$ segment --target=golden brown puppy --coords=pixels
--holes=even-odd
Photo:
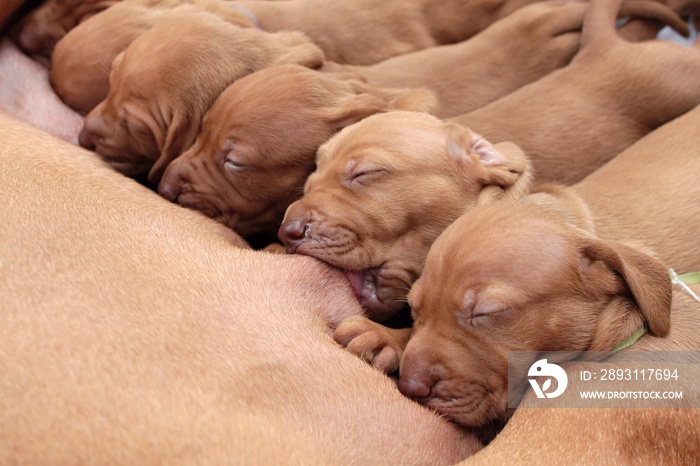
[[[688,301],[680,316],[671,316],[671,286],[667,266],[634,248],[575,229],[558,212],[521,200],[475,209],[461,217],[436,240],[428,256],[423,274],[409,294],[415,325],[401,361],[399,387],[401,391],[461,424],[476,427],[507,419],[508,393],[508,351],[611,351],[642,327],[649,331],[633,349],[697,350],[700,341],[695,331],[689,339],[681,339],[669,348],[664,338],[668,336],[671,326],[697,326],[700,303]]]
[[[698,393],[697,378],[686,377],[692,374],[683,372],[683,380],[665,385],[669,389],[683,391],[685,408],[663,408],[657,409],[642,407],[643,403],[634,400],[625,408],[583,408],[579,409],[555,408],[517,409],[505,427],[491,443],[476,455],[462,462],[460,466],[508,464],[517,458],[516,463],[520,465],[597,464],[624,465],[655,464],[671,464],[678,465],[693,464],[700,455],[700,444],[695,441],[700,430],[700,412],[695,401],[685,401]],[[631,347],[630,351],[693,351],[695,355],[700,345],[697,329],[700,325],[700,304],[685,292],[674,288],[671,312],[671,331],[665,338],[644,336]],[[579,368],[586,368],[585,363],[570,363],[563,366],[569,374],[568,392],[591,389],[579,380]],[[690,285],[696,294],[700,294],[700,285]],[[635,382],[632,388],[638,390],[643,383]]]
[[[472,435],[400,395],[394,383],[338,347],[328,334],[328,320],[360,311],[345,277],[311,258],[258,253],[231,246],[232,231],[194,212],[176,207],[151,191],[115,173],[105,163],[80,148],[63,143],[0,114],[0,191],[6,203],[0,228],[0,251],[0,372],[0,463],[5,464],[314,464],[454,464],[480,447]]]
[[[81,22],[119,2],[121,0],[45,0],[36,8],[23,18],[18,26],[19,30],[16,36],[17,43],[25,52],[50,57],[56,43],[69,31]]]
[[[83,22],[68,33],[57,44],[51,58],[52,63],[50,78],[55,91],[65,103],[85,115],[107,97],[109,89],[109,75],[112,64],[117,55],[126,49],[133,40],[161,20],[176,15],[190,15],[198,11],[206,11],[216,14],[229,23],[243,27],[254,27],[249,19],[238,11],[227,7],[225,3],[217,0],[201,0],[185,2],[178,0],[124,0]]]
[[[429,110],[434,101],[434,95],[428,91],[378,88],[353,78],[323,73],[296,65],[281,65],[258,71],[235,82],[218,97],[205,117],[196,143],[167,167],[158,189],[161,195],[184,206],[202,211],[242,234],[268,233],[274,236],[287,206],[302,195],[305,180],[314,169],[316,150],[341,129],[373,114],[395,109],[416,110]]]
[[[403,308],[408,288],[420,274],[427,251],[439,233],[464,212],[478,205],[521,196],[528,192],[531,174],[526,156],[511,143],[492,144],[469,130],[425,114],[412,112],[390,112],[372,116],[343,130],[319,149],[316,171],[310,175],[304,188],[304,197],[290,205],[278,234],[289,252],[312,256],[347,271],[357,297],[373,319],[384,320]]]
[[[529,201],[519,200],[475,209],[461,217],[436,240],[427,256],[423,274],[414,284],[408,296],[414,320],[413,332],[401,359],[399,388],[405,394],[416,398],[461,424],[476,427],[507,418],[507,351],[610,351],[645,325],[655,337],[666,337],[670,328],[671,283],[666,265],[633,248],[610,240],[603,240],[570,224],[559,214]]]
[[[569,65],[486,106],[452,120],[474,130],[488,139],[513,141],[523,149],[531,159],[538,181],[555,181],[569,184],[580,180],[650,131],[690,110],[700,102],[700,82],[692,77],[700,74],[700,53],[695,49],[665,41],[655,40],[639,43],[628,43],[616,35],[614,25],[619,1],[593,1],[584,25],[581,51]]]
[[[342,70],[356,73],[372,84],[385,87],[425,87],[436,92],[439,107],[432,113],[441,118],[447,118],[473,111],[506,95],[568,64],[579,49],[582,22],[589,3],[571,3],[562,1],[539,2],[526,6],[499,20],[472,38],[457,44],[440,46],[398,56],[370,66],[342,66],[332,63],[324,64],[324,71]],[[658,2],[635,1],[623,3],[618,14],[622,17],[644,17],[671,24],[680,29],[684,27],[684,23]]]
[[[700,185],[692,181],[700,168],[696,147],[700,137],[700,107],[650,134],[573,188],[549,186],[546,192],[540,192],[515,201],[477,207],[461,217],[438,238],[430,250],[422,276],[407,295],[416,322],[409,341],[405,330],[395,331],[358,317],[349,317],[336,328],[336,339],[369,361],[381,353],[381,369],[400,361],[400,389],[463,424],[475,426],[506,417],[506,357],[508,351],[603,351],[610,350],[644,325],[652,336],[663,337],[669,332],[670,283],[667,269],[670,265],[680,273],[700,269],[700,259],[688,239],[700,228]],[[660,261],[640,251],[653,251]]]
[[[452,0],[441,1],[438,7],[432,0],[386,1],[360,0],[328,1],[324,0],[291,0],[281,2],[235,1],[231,3],[250,12],[255,16],[262,29],[268,31],[301,31],[308,35],[324,52],[328,60],[340,63],[363,65],[375,63],[391,57],[443,44],[459,42],[468,38],[521,7],[539,0],[480,0],[474,1]]]
[[[267,33],[251,28],[241,28],[227,23],[217,16],[209,13],[196,13],[165,18],[133,41],[126,50],[115,59],[110,77],[110,90],[107,98],[88,115],[79,139],[82,146],[95,150],[116,169],[129,176],[138,177],[146,175],[151,183],[157,184],[167,164],[193,144],[200,127],[201,119],[219,94],[235,80],[262,68],[279,64],[292,63],[312,67],[321,66],[324,54],[302,34],[294,32]]]

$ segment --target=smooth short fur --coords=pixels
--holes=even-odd
[[[269,31],[297,30],[306,33],[324,52],[328,60],[340,63],[363,65],[375,63],[391,57],[439,45],[458,42],[473,36],[500,18],[504,17],[523,6],[538,0],[478,0],[474,1],[452,0],[442,1],[438,8],[432,0],[391,0],[380,2],[372,0],[345,0],[340,2],[321,0],[289,0],[281,2],[235,1],[231,3],[249,10],[257,19],[262,28]]]
[[[632,43],[622,40],[615,32],[615,17],[620,1],[613,2],[593,0],[584,24],[581,50],[571,64],[482,108],[451,120],[471,128],[490,140],[509,140],[519,145],[531,159],[538,181],[554,181],[568,184],[579,181],[649,132],[700,104],[700,82],[693,77],[700,74],[700,54],[696,49],[661,40]]]
[[[190,15],[199,11],[207,11],[220,17],[229,23],[243,27],[254,27],[249,18],[237,11],[227,7],[225,3],[217,0],[200,0],[187,2],[180,0],[124,0],[82,22],[64,36],[57,44],[51,56],[51,82],[56,92],[66,104],[85,115],[107,97],[109,89],[109,76],[114,59],[122,52],[140,35],[163,19],[177,15]]]
[[[194,143],[203,116],[220,93],[234,81],[257,70],[279,64],[292,63],[312,67],[321,66],[324,54],[302,34],[294,32],[266,33],[253,28],[241,28],[230,24],[215,15],[203,12],[166,18],[138,37],[115,59],[111,73],[109,95],[87,117],[79,139],[82,146],[95,150],[116,169],[129,176],[148,177],[149,182],[157,185],[167,165]]]
[[[332,63],[325,64],[323,70],[353,72],[366,79],[371,84],[384,87],[424,87],[434,91],[439,103],[433,114],[441,118],[447,118],[471,112],[547,75],[569,63],[579,50],[582,22],[588,7],[588,2],[578,3],[562,1],[537,2],[524,7],[497,21],[475,36],[457,44],[439,46],[398,56],[370,66],[342,66]],[[642,17],[673,25],[681,30],[685,24],[659,2],[635,1],[623,2],[619,17]],[[638,39],[639,37],[626,34],[627,38]]]
[[[390,89],[371,86],[351,76],[331,75],[296,65],[281,65],[258,71],[235,82],[218,97],[205,117],[195,144],[168,166],[158,188],[161,195],[184,206],[200,210],[244,235],[264,233],[274,236],[287,207],[302,195],[304,182],[315,167],[316,150],[341,129],[374,114],[397,109],[430,110],[435,102],[432,92],[415,89]]]
[[[0,464],[128,463],[133,464],[351,464],[454,464],[480,447],[471,435],[403,397],[393,383],[336,346],[326,329],[330,318],[360,311],[345,277],[311,258],[274,255],[233,247],[231,231],[194,212],[176,207],[138,184],[119,175],[89,153],[0,115],[1,192],[6,204],[0,226],[1,252],[0,299],[3,316],[0,337]]]
[[[290,253],[311,255],[348,272],[358,298],[374,320],[384,320],[404,307],[406,291],[420,274],[429,247],[442,230],[464,212],[477,205],[522,196],[528,192],[531,174],[527,158],[515,145],[505,142],[494,145],[470,130],[425,114],[413,112],[391,112],[367,118],[343,130],[319,149],[316,171],[309,176],[304,189],[304,197],[289,206],[278,234]]]

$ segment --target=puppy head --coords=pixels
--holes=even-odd
[[[50,57],[56,43],[69,31],[82,21],[120,1],[118,0],[48,0],[27,15],[22,24],[17,36],[17,44],[26,52],[32,54],[39,54],[46,57]]]
[[[183,3],[179,0],[130,0],[120,2],[80,23],[59,41],[51,57],[52,63],[50,79],[56,92],[66,104],[86,115],[100,102],[106,98],[109,90],[109,75],[112,64],[117,55],[124,51],[136,38],[160,21],[169,17],[204,12],[214,13],[229,23],[243,27],[254,27],[249,19],[236,10],[230,8],[220,1],[210,0],[199,0],[193,4]]]
[[[297,65],[279,65],[262,70],[236,81],[218,97],[205,117],[195,145],[169,165],[159,185],[159,194],[184,206],[198,209],[245,235],[276,229],[286,209],[291,202],[301,197],[305,180],[313,170],[316,150],[342,128],[373,114],[392,109],[405,95],[415,92],[377,89],[355,79],[344,76],[326,74]]]
[[[529,167],[523,153],[511,144],[494,145],[469,130],[422,113],[408,112],[391,112],[370,117],[343,130],[320,148],[317,157],[317,169],[306,181],[304,197],[290,206],[278,234],[289,252],[310,255],[347,271],[358,298],[375,320],[385,319],[404,305],[407,289],[420,274],[427,251],[439,233],[462,213],[479,204],[524,194],[529,187]]]
[[[463,425],[480,426],[492,420],[505,418],[507,403],[507,357],[509,351],[609,351],[645,324],[652,335],[665,336],[670,328],[671,287],[666,267],[646,254],[622,244],[603,241],[567,224],[550,211],[527,201],[519,200],[481,206],[462,216],[437,239],[428,255],[423,274],[408,294],[414,318],[414,335],[409,342],[401,362],[399,387],[404,394],[411,396]]]
[[[149,181],[157,184],[166,166],[194,143],[203,116],[220,93],[232,82],[259,69],[278,63],[297,60],[313,64],[308,50],[319,50],[309,42],[289,45],[280,42],[278,36],[253,29],[236,27],[209,13],[200,12],[187,14],[173,14],[162,20],[131,43],[124,53],[115,59],[110,76],[110,90],[106,99],[88,115],[80,141],[86,148],[94,148],[109,161],[118,161],[115,167],[123,169],[125,164],[132,175],[134,171],[141,172],[144,166],[143,161],[150,160],[152,165],[148,174]]]
[[[86,20],[73,29],[59,41],[52,55],[52,66],[50,72],[50,81],[55,91],[67,105],[84,114],[88,113],[107,97],[109,89],[109,75],[113,60],[135,39],[142,33],[152,27],[157,17],[153,10],[132,2],[121,2]]]

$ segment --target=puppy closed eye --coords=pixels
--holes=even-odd
[[[370,169],[366,169],[357,171],[352,173],[349,178],[349,184],[366,184],[375,180],[388,172],[386,169],[378,168],[374,168]]]
[[[510,307],[500,304],[492,304],[488,305],[479,305],[474,308],[472,316],[472,323],[475,325],[479,325],[492,323],[496,319],[502,317],[508,314],[510,310]]]
[[[232,171],[239,171],[245,169],[247,166],[241,162],[235,159],[227,157],[224,162],[224,167]]]
[[[150,129],[135,117],[129,116],[125,110],[120,111],[120,118],[119,122],[126,130],[132,134],[137,135],[146,135],[150,134]]]
[[[464,327],[475,327],[492,324],[498,321],[499,319],[509,315],[512,309],[508,306],[494,303],[484,305],[480,304],[474,307],[470,313],[460,312],[459,324]]]

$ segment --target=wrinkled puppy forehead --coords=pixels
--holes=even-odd
[[[473,289],[477,292],[492,286],[506,285],[519,290],[525,297],[548,293],[574,277],[579,268],[579,254],[568,232],[568,226],[545,209],[526,201],[504,201],[478,207],[462,216],[440,235],[429,251],[421,280],[434,284],[442,283],[445,288],[462,290]]]
[[[319,148],[317,155],[317,167],[322,169],[332,165],[342,165],[351,159],[365,159],[383,155],[382,161],[399,164],[411,160],[429,159],[437,152],[444,152],[446,146],[445,123],[427,113],[403,111],[391,111],[373,115],[343,129]]]

